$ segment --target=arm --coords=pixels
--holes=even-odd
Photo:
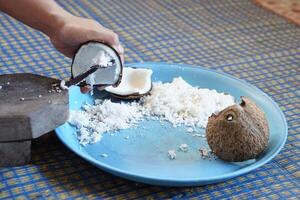
[[[53,0],[0,0],[0,10],[20,21],[42,32],[48,36],[56,49],[68,57],[72,57],[79,46],[83,43],[92,40],[103,42],[108,44],[117,50],[123,61],[123,49],[119,42],[118,35],[112,31],[102,26],[94,20],[77,17],[67,12]]]
[[[10,1],[4,0],[0,0],[0,10],[4,12],[18,20],[44,33],[50,37],[55,34],[55,30],[61,28],[64,24],[67,19],[73,17],[72,15],[64,10],[53,0],[8,0]]]

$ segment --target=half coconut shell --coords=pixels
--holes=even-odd
[[[122,77],[121,82],[117,87],[110,86],[110,87],[105,88],[105,91],[109,92],[112,96],[121,99],[131,100],[132,99],[137,99],[141,98],[141,97],[149,94],[152,88],[152,84],[151,80],[152,70],[148,69],[138,68],[133,68],[127,67],[129,68],[124,68]]]
[[[85,84],[93,86],[118,86],[121,81],[123,68],[123,64],[119,55],[116,50],[109,46],[103,43],[91,41],[84,44],[79,48],[75,54],[71,67],[72,78],[73,78],[85,72],[95,65],[100,65],[104,66],[100,68],[97,71],[90,75],[85,79]]]
[[[233,162],[238,162],[256,158],[267,148],[269,137],[269,129],[266,117],[264,113],[253,101],[243,96],[241,104],[236,104],[228,107],[217,114],[209,117],[206,132],[207,141],[212,151],[222,160]]]

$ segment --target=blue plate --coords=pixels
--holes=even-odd
[[[202,68],[176,64],[156,63],[137,63],[129,65],[132,67],[138,67],[149,68],[153,70],[153,81],[169,82],[175,77],[180,76],[189,83],[194,86],[198,86],[205,88],[215,89],[219,92],[226,92],[232,95],[238,100],[240,96],[247,96],[254,100],[265,112],[270,126],[270,138],[268,147],[264,154],[254,160],[236,163],[226,162],[219,160],[208,160],[202,159],[199,153],[199,147],[207,145],[205,138],[193,137],[192,134],[186,133],[186,127],[180,127],[174,128],[168,123],[161,124],[156,121],[142,121],[137,128],[133,128],[105,134],[100,142],[90,145],[80,146],[76,137],[75,128],[67,123],[57,128],[56,132],[61,141],[73,151],[87,161],[105,171],[118,176],[135,181],[140,182],[158,185],[173,186],[192,186],[209,184],[218,182],[244,174],[259,167],[269,161],[278,153],[285,143],[287,136],[287,124],[283,114],[277,105],[273,100],[260,90],[244,81],[235,78],[226,74]],[[81,94],[77,87],[72,87],[69,92],[70,94],[70,109],[75,110],[80,109],[81,105],[86,102],[93,103],[93,98],[103,98],[107,98],[107,94],[103,93],[94,95],[94,97],[86,94]],[[177,156],[175,160],[168,159],[167,151],[171,149],[177,149],[179,145],[185,143],[190,147],[189,153],[176,152]],[[102,157],[101,154],[107,154],[107,157]],[[203,134],[206,130],[201,130]]]

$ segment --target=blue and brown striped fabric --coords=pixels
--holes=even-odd
[[[105,26],[118,33],[126,52],[126,62],[136,62],[151,61],[190,64],[225,72],[254,84],[273,98],[280,106],[287,118],[289,127],[288,140],[283,150],[269,163],[248,174],[217,184],[198,187],[182,188],[171,188],[145,185],[129,181],[113,176],[94,167],[77,156],[65,147],[52,133],[33,142],[31,164],[19,167],[0,168],[0,199],[94,199],[103,198],[126,199],[163,199],[167,198],[180,199],[217,199],[221,198],[244,199],[300,199],[300,28],[288,22],[284,19],[261,8],[247,0],[166,0],[162,1],[158,0],[62,0],[58,2],[67,10],[76,15],[95,19]],[[0,74],[8,73],[27,72],[60,78],[66,78],[70,76],[70,64],[71,60],[58,53],[51,45],[47,37],[40,33],[18,22],[2,13],[0,17]]]

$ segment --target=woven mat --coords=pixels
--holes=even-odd
[[[224,0],[220,1],[202,0],[166,0],[162,1],[156,0],[139,1],[135,0],[61,0],[59,3],[68,10],[77,15],[96,19],[105,26],[109,27],[118,33],[126,50],[126,62],[154,61],[191,64],[225,72],[254,84],[272,97],[280,106],[287,118],[289,127],[288,141],[283,150],[269,163],[248,174],[221,183],[199,187],[183,188],[172,188],[152,186],[139,184],[116,177],[97,169],[74,154],[61,144],[53,133],[35,141],[32,148],[33,152],[32,163],[25,166],[4,168],[0,169],[0,198],[39,199],[57,199],[74,198],[81,199],[114,198],[121,199],[138,198],[160,199],[171,198],[177,199],[195,198],[212,199],[216,198],[255,199],[296,199],[300,197],[300,28],[256,5],[252,1],[240,0]],[[4,14],[0,14],[0,73],[29,72],[54,77],[65,78],[70,76],[70,60],[59,54],[50,44],[48,39],[41,34],[15,21]]]

